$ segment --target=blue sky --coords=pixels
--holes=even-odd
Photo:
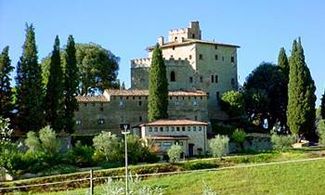
[[[191,19],[200,21],[203,39],[240,45],[241,47],[238,51],[238,70],[239,80],[242,84],[250,72],[263,61],[276,63],[280,47],[285,47],[288,56],[290,53],[292,40],[300,36],[305,50],[306,61],[309,67],[317,88],[317,94],[318,100],[325,89],[325,63],[324,59],[325,51],[325,1],[319,0],[306,1],[302,0],[253,0],[241,1],[229,0],[209,1],[181,0],[177,1],[169,0],[160,1],[140,0],[134,1],[84,0],[58,0],[54,1],[44,0],[0,0],[0,50],[8,44],[10,48],[10,56],[15,67],[22,51],[25,33],[25,22],[34,24],[40,60],[51,52],[55,36],[59,34],[61,45],[65,44],[69,34],[73,35],[76,42],[85,43],[93,42],[99,44],[108,49],[121,58],[120,64],[119,79],[126,82],[126,86],[130,86],[130,59],[142,57],[146,57],[145,47],[154,44],[160,35],[167,36],[168,30],[181,27],[187,27]]]

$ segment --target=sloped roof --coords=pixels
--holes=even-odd
[[[149,95],[149,91],[147,90],[105,90],[106,93],[111,96],[147,96]],[[188,91],[182,90],[178,90],[180,91],[169,91],[168,97],[169,96],[207,96],[207,95],[204,91],[198,90]]]
[[[208,125],[208,123],[199,121],[184,119],[170,120],[172,119],[161,119],[163,120],[158,120],[151,122],[139,125],[142,126],[178,126],[195,125]]]
[[[107,98],[105,96],[101,95],[102,96],[76,96],[77,102],[108,102]]]

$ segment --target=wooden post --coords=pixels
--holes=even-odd
[[[90,192],[90,195],[93,195],[94,191],[93,180],[93,171],[91,168],[90,173],[90,182],[89,180],[90,186],[90,190],[89,188]]]

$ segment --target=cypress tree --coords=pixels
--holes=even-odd
[[[75,97],[77,93],[77,90],[79,81],[79,77],[76,58],[76,51],[74,39],[72,35],[71,34],[68,38],[67,46],[65,50],[65,59],[66,65],[65,63],[64,85],[64,90],[65,98],[64,96],[65,106],[64,116],[65,120],[65,126],[64,128],[66,132],[73,133],[74,131],[74,127],[75,123],[74,118],[74,112],[78,109],[78,105],[77,101]]]
[[[292,133],[298,135],[302,135],[311,140],[315,140],[315,103],[316,99],[315,92],[315,85],[308,68],[305,62],[305,58],[303,48],[299,38],[299,41],[294,40],[292,50],[292,54],[289,62],[290,66],[289,80],[288,89],[288,106],[287,113],[288,121],[287,123]]]
[[[322,119],[325,119],[325,90],[323,95],[322,95],[320,108],[321,116]]]
[[[151,64],[149,76],[149,91],[148,114],[148,119],[149,121],[153,121],[159,119],[164,119],[168,118],[167,108],[168,106],[168,83],[166,75],[166,68],[162,54],[162,52],[158,44],[157,44],[153,51]]]
[[[23,52],[17,65],[16,87],[17,87],[16,93],[17,115],[17,120],[19,129],[26,132],[32,130],[36,131],[43,127],[44,123],[44,116],[43,101],[44,95],[41,72],[41,68],[38,62],[37,50],[36,46],[34,29],[32,25],[26,25],[26,36],[25,41],[23,47]]]
[[[281,85],[280,94],[277,95],[281,96],[278,98],[279,102],[278,101],[280,108],[280,113],[278,113],[281,119],[281,126],[287,126],[287,115],[286,117],[288,102],[288,88],[289,76],[289,72],[290,68],[289,67],[289,62],[286,53],[285,49],[282,47],[280,50],[278,57],[278,65],[282,74],[283,74],[284,81],[283,79],[283,85]]]
[[[10,79],[10,74],[13,70],[14,69],[11,65],[11,61],[9,57],[9,48],[10,47],[6,46],[0,55],[0,115],[4,118],[10,118],[11,116],[11,112],[13,108],[12,101],[12,90],[10,85],[11,77]]]
[[[60,51],[60,45],[59,38],[60,37],[56,36],[54,44],[50,62],[50,66],[48,82],[46,88],[45,104],[46,114],[46,119],[48,124],[57,132],[63,129],[64,124],[63,119],[64,94],[63,93],[63,73],[61,64]]]

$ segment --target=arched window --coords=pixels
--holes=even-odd
[[[170,80],[171,82],[175,82],[176,80],[175,72],[173,70],[170,74]]]

